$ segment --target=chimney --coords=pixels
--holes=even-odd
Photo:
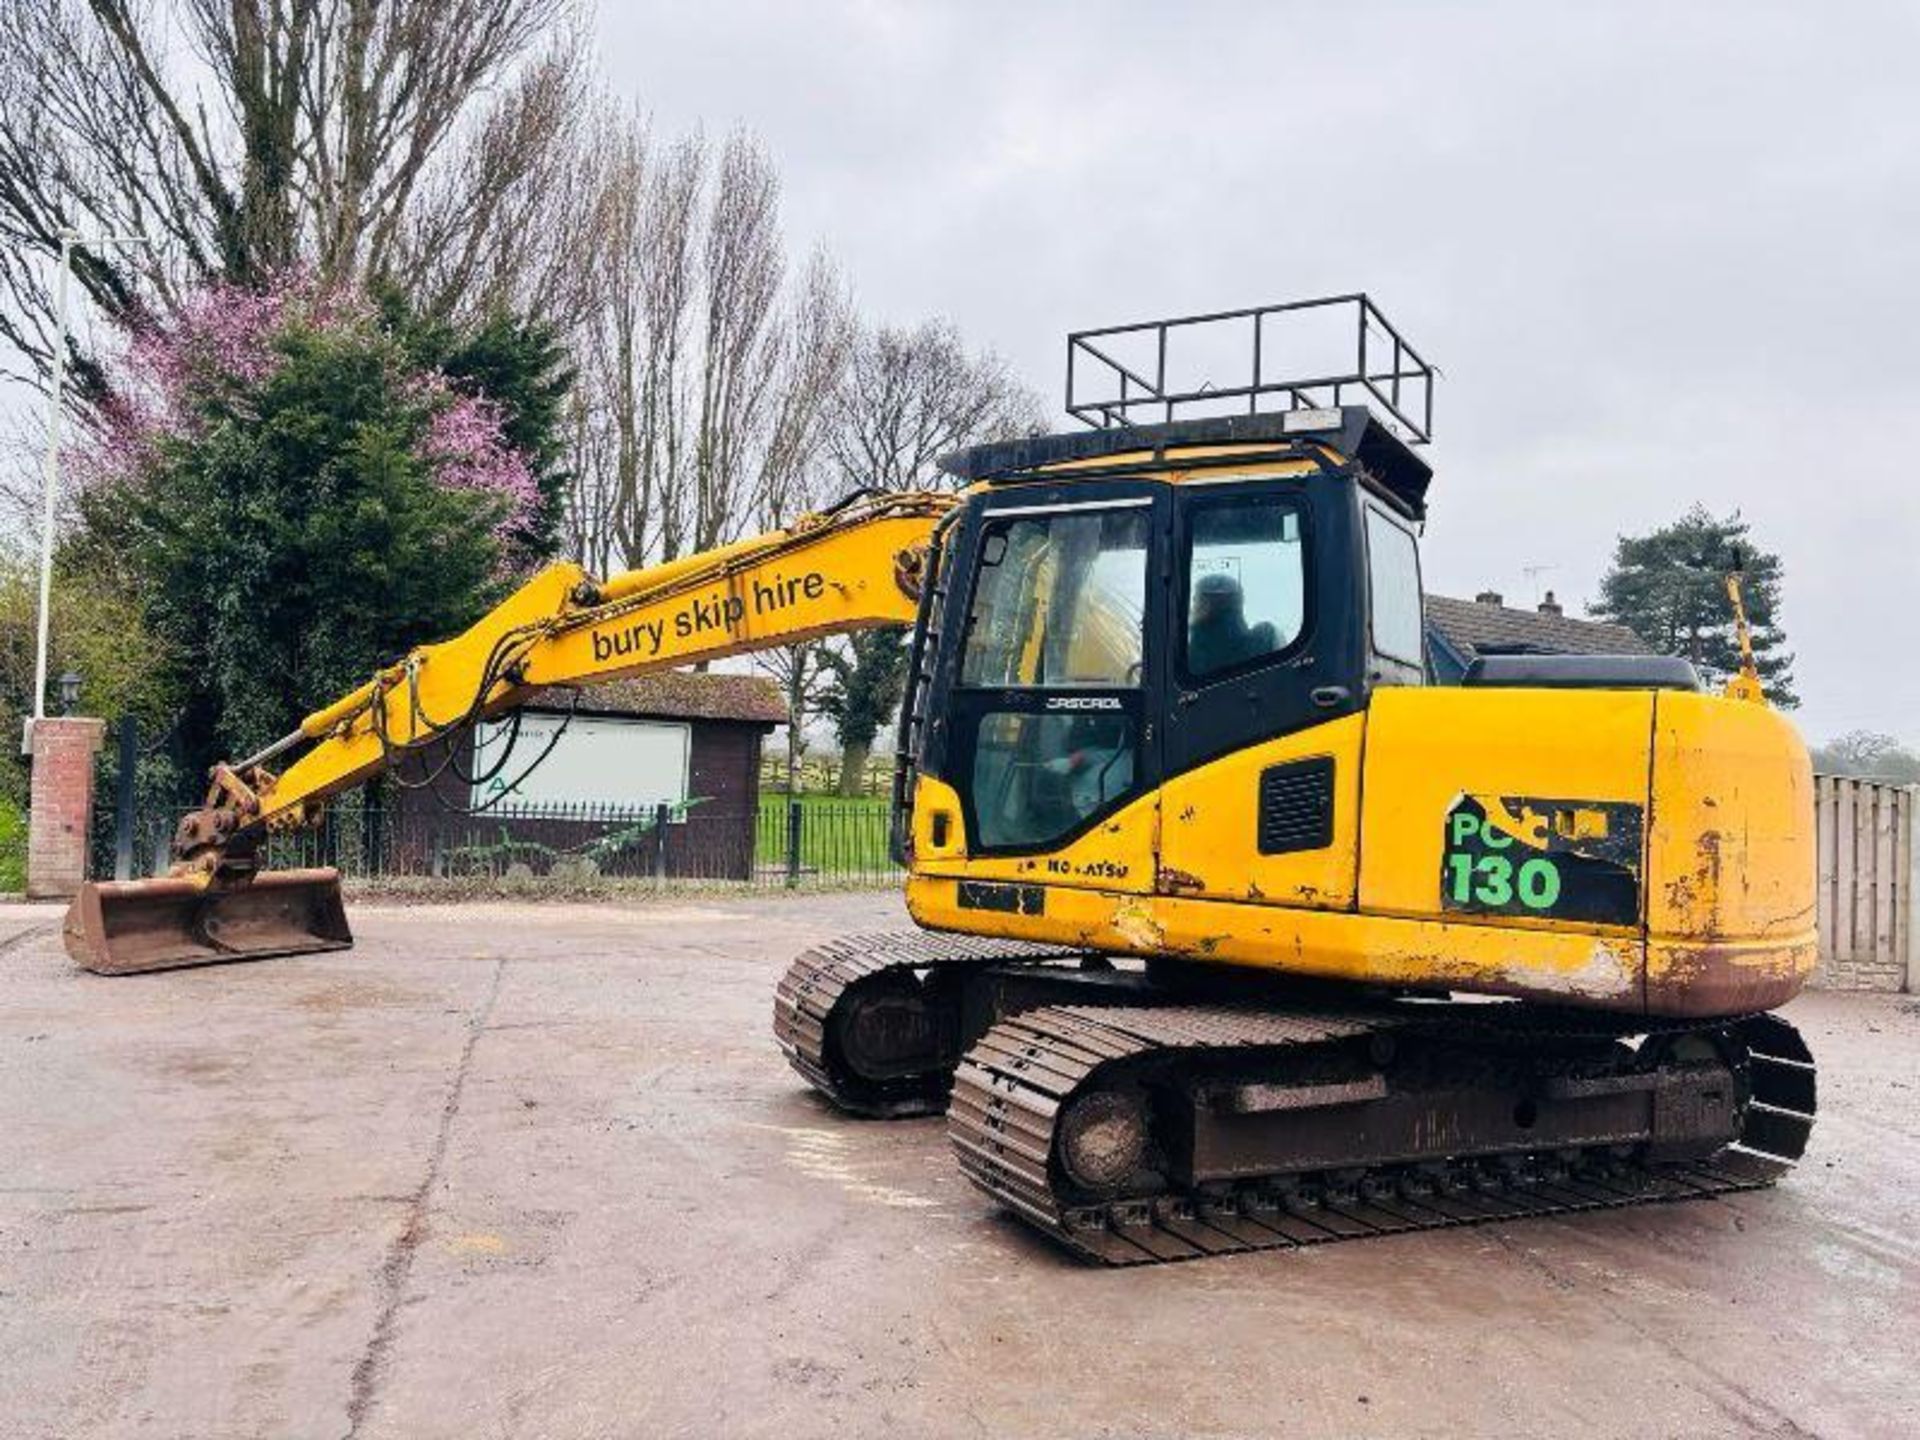
[[[1556,599],[1553,591],[1548,590],[1538,607],[1539,614],[1553,616],[1562,616],[1564,612],[1563,607]]]
[[[1484,590],[1475,595],[1475,603],[1498,607],[1502,605],[1502,596],[1497,592],[1490,590]]]

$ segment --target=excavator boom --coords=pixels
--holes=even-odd
[[[935,529],[957,502],[947,493],[857,493],[784,529],[699,554],[595,581],[575,564],[555,564],[537,573],[459,637],[418,648],[253,757],[214,767],[207,804],[184,818],[174,839],[173,873],[151,880],[87,884],[69,910],[64,935],[70,956],[90,971],[116,974],[344,948],[352,943],[335,870],[261,871],[257,859],[270,834],[317,822],[328,799],[416,757],[442,751],[462,733],[552,687],[580,687],[873,626],[912,622]]]

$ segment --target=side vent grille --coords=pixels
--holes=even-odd
[[[1334,759],[1325,755],[1279,765],[1263,770],[1259,781],[1258,852],[1264,856],[1326,848],[1332,843]]]

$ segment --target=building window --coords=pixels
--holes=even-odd
[[[526,710],[522,715],[518,742],[497,775],[473,786],[473,804],[495,802],[512,807],[604,807],[623,810],[650,809],[663,803],[680,810],[688,800],[692,729],[685,723],[611,717],[567,716]],[[469,773],[484,777],[495,765],[512,727],[510,719],[482,724],[475,732],[475,754]],[[526,769],[552,742],[554,748],[529,773]],[[500,799],[511,783],[512,793]]]

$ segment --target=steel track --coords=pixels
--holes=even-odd
[[[1043,1006],[1001,1021],[981,1036],[953,1070],[882,1082],[864,1081],[839,1062],[832,1039],[835,1011],[866,986],[907,971],[923,976],[989,964],[1062,962],[1079,958],[1068,948],[906,931],[844,936],[795,959],[776,989],[775,1037],[793,1068],[844,1111],[878,1118],[948,1113],[950,1138],[964,1174],[987,1193],[1079,1256],[1113,1265],[1141,1264],[1709,1196],[1767,1187],[1788,1171],[1805,1148],[1815,1111],[1812,1056],[1793,1027],[1774,1015],[1748,1016],[1714,1026],[1544,1012],[1508,1005],[1376,1006],[1324,1010],[1214,1005]],[[1276,1179],[1081,1205],[1066,1195],[1056,1156],[1056,1125],[1070,1100],[1113,1070],[1161,1054],[1274,1060],[1292,1048],[1392,1029],[1477,1042],[1587,1040],[1714,1029],[1737,1048],[1749,1089],[1737,1141],[1705,1161],[1650,1164],[1612,1154],[1538,1153],[1342,1171],[1339,1178]]]
[[[1095,1205],[1074,1204],[1063,1196],[1055,1154],[1055,1128],[1068,1103],[1111,1066],[1170,1049],[1257,1056],[1403,1024],[1432,1032],[1429,1018],[1396,1021],[1377,1012],[1350,1014],[1180,1006],[1107,1009],[1072,1006],[1034,1009],[996,1025],[964,1058],[956,1074],[949,1112],[949,1134],[963,1171],[981,1188],[1075,1253],[1107,1264],[1131,1265],[1681,1199],[1766,1187],[1786,1172],[1804,1148],[1814,1115],[1812,1058],[1792,1027],[1773,1016],[1750,1017],[1727,1027],[1746,1048],[1752,1089],[1739,1139],[1706,1162],[1649,1164],[1600,1153],[1571,1162],[1554,1154],[1528,1154],[1346,1172],[1337,1180],[1262,1181],[1189,1193],[1177,1189]]]
[[[910,1079],[879,1082],[864,1080],[842,1064],[831,1039],[834,1011],[857,995],[858,988],[904,973],[929,974],[997,963],[1076,960],[1080,953],[1063,947],[912,931],[846,935],[804,952],[792,962],[776,988],[773,1019],[774,1038],[793,1069],[846,1112],[874,1118],[899,1118],[943,1112],[953,1075],[946,1068]]]

